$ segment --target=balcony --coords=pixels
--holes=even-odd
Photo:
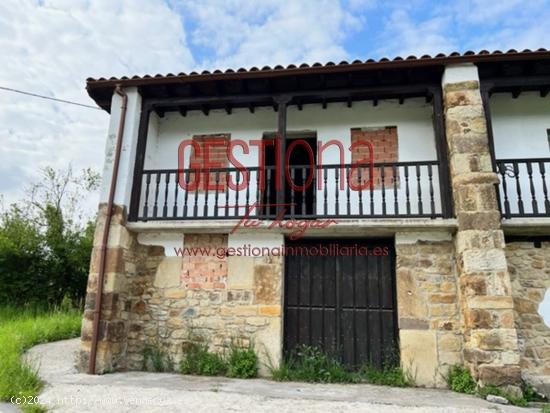
[[[221,168],[206,170],[151,169],[142,171],[138,203],[137,221],[232,219],[246,217],[261,219],[367,218],[434,218],[443,217],[441,198],[442,194],[439,178],[439,161],[422,161],[415,162],[376,163],[371,167],[352,168],[352,165],[290,166],[280,190],[275,187],[278,171],[272,166],[247,168],[246,172],[233,168]],[[200,174],[203,184],[196,185],[196,179]],[[293,190],[287,181],[295,184]],[[372,186],[369,179],[372,172]]]
[[[550,171],[550,158],[526,158],[522,159],[501,159],[496,161],[497,169],[500,179],[499,192],[500,204],[503,217],[506,219],[523,217],[524,218],[550,217],[550,202],[548,196],[549,179],[548,174]]]

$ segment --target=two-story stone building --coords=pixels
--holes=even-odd
[[[550,276],[550,54],[547,50],[486,52],[306,65],[87,80],[87,90],[96,103],[111,114],[102,194],[82,332],[82,368],[97,372],[142,368],[144,346],[155,342],[178,359],[191,328],[205,336],[213,349],[220,349],[233,339],[253,340],[263,364],[277,365],[285,353],[302,344],[317,345],[353,367],[367,361],[380,365],[390,352],[399,354],[402,365],[413,372],[419,385],[442,386],[449,365],[466,364],[481,384],[517,385],[522,377],[542,388],[550,379],[550,315],[548,309]],[[310,226],[300,239],[290,236],[300,225]],[[355,169],[372,154],[374,164]],[[207,172],[193,169],[216,162]],[[301,253],[282,254],[282,246]],[[373,151],[357,143],[370,141]],[[188,186],[199,176],[203,184]],[[324,246],[334,253],[321,253]]]

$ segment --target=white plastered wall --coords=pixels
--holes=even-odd
[[[318,141],[325,143],[333,139],[340,140],[345,147],[344,158],[346,163],[351,163],[351,153],[348,149],[351,143],[350,128],[397,126],[398,140],[398,161],[424,161],[437,159],[432,119],[432,106],[423,99],[407,99],[402,105],[396,100],[382,100],[374,107],[371,101],[355,102],[350,109],[345,103],[328,104],[327,109],[322,109],[320,104],[304,105],[300,112],[294,105],[288,108],[287,131],[315,131]],[[232,140],[239,139],[248,142],[261,139],[264,133],[277,131],[277,113],[271,108],[257,108],[253,114],[246,109],[234,109],[231,115],[222,110],[214,110],[207,116],[198,111],[189,112],[185,118],[178,113],[168,113],[161,119],[155,114],[151,115],[145,165],[145,169],[174,169],[178,167],[178,147],[183,140],[190,140],[195,135],[229,133]],[[419,195],[415,167],[409,168],[409,188],[412,213],[418,212],[416,200],[421,197],[426,212],[430,204],[430,190],[427,166],[422,166],[420,172],[422,176]],[[240,147],[235,148],[234,154],[237,160],[247,167],[258,166],[258,146],[249,145],[249,153],[243,153]],[[335,170],[329,170],[327,177],[328,214],[335,213]],[[339,164],[339,152],[335,145],[323,151],[323,165]],[[406,198],[406,188],[404,184],[405,168],[399,168],[401,183],[396,189],[398,204],[404,207]],[[432,175],[436,212],[441,211],[438,178],[438,168],[433,166]],[[388,182],[385,193],[388,213],[393,213],[394,203],[394,189]],[[257,199],[256,187],[257,171],[251,171],[250,203]],[[374,213],[381,214],[382,190],[374,190]],[[167,203],[171,214],[174,197],[174,175],[170,179]],[[352,191],[350,198],[352,213],[358,213],[359,192]],[[317,213],[323,213],[324,188],[317,191]],[[209,194],[207,213],[211,216],[214,212],[215,194],[212,190]],[[204,193],[197,193],[198,215],[204,214]],[[345,191],[339,191],[339,212],[346,211]],[[364,212],[369,213],[370,196],[369,191],[363,191]],[[164,204],[164,176],[159,189],[159,202]],[[237,203],[235,191],[229,191],[228,205]],[[245,191],[240,191],[239,205],[245,204]],[[218,205],[225,205],[225,194],[219,194]],[[185,164],[188,168],[190,148],[185,151]],[[194,206],[195,193],[190,193],[188,201]],[[218,213],[223,214],[225,210],[219,209]],[[244,214],[244,207],[238,213]]]
[[[135,87],[124,88],[128,98],[124,131],[114,201],[116,205],[128,207],[132,188],[134,165],[136,153],[137,138],[141,108],[141,97]],[[116,140],[119,127],[122,99],[118,94],[114,93],[112,99],[108,135],[105,148],[105,156],[104,165],[102,173],[102,182],[100,196],[100,203],[106,203],[108,200],[112,174],[113,164],[115,156]]]
[[[490,104],[496,160],[526,158],[550,158],[550,148],[547,132],[550,128],[550,96],[542,98],[538,92],[525,92],[515,99],[510,94],[496,93],[491,97]],[[531,193],[530,183],[526,164],[519,164],[520,188],[525,212],[532,212]],[[544,197],[542,177],[538,163],[532,165],[533,175],[532,175],[535,197],[540,208],[544,207]],[[518,198],[515,178],[511,176],[507,179],[508,187],[507,191],[511,212],[518,212]],[[545,177],[548,189],[550,187],[550,162],[545,162]],[[501,197],[504,198],[503,187],[500,185]]]

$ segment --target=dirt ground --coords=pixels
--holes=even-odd
[[[39,400],[56,412],[130,412],[134,413],[145,412],[154,413],[159,412],[271,412],[275,413],[296,412],[304,413],[333,412],[373,412],[396,413],[487,412],[534,412],[538,410],[492,404],[480,399],[443,390],[423,389],[405,389],[368,385],[355,385],[280,383],[262,379],[247,380],[186,376],[176,374],[135,372],[119,373],[96,376],[78,373],[74,367],[74,359],[78,346],[78,339],[74,339],[36,346],[26,356],[39,367],[39,374],[47,382]]]

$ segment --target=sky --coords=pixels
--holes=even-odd
[[[85,90],[85,78],[184,72],[269,65],[307,63],[388,57],[499,49],[550,48],[550,0],[501,0],[497,2],[480,0],[444,1],[412,0],[405,1],[382,0],[201,0],[1,0],[0,5],[0,86],[93,105]],[[64,168],[70,163],[75,170],[91,167],[101,171],[109,114],[98,110],[47,101],[0,90],[0,192],[6,205],[25,196],[25,188],[38,179],[41,167]],[[95,209],[98,197],[94,195],[87,198],[87,208]]]

